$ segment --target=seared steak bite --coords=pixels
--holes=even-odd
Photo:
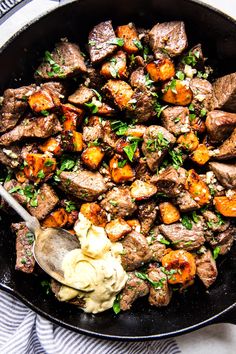
[[[224,187],[228,188],[232,188],[232,189],[236,188],[236,167],[235,163],[227,163],[213,162],[209,162],[209,167],[214,173],[217,179]]]
[[[35,73],[35,77],[41,79],[52,79],[65,78],[69,77],[74,76],[79,73],[85,73],[87,69],[86,68],[83,57],[77,44],[71,43],[66,41],[62,41],[58,43],[52,53],[46,52],[45,55],[44,61],[38,68]]]
[[[214,101],[214,108],[217,109],[221,109],[232,112],[236,112],[236,73],[232,73],[227,75],[226,75],[217,79],[213,84],[214,98],[213,103]]]
[[[222,255],[226,254],[231,248],[233,244],[236,233],[236,227],[232,225],[231,225],[224,231],[220,232],[217,234],[213,236],[211,240],[209,240],[210,245],[214,248],[219,247],[219,254]]]
[[[174,136],[170,132],[164,128],[160,126],[154,125],[150,125],[146,130],[143,137],[144,141],[142,145],[142,151],[146,158],[147,164],[151,171],[155,172],[161,163],[167,152],[170,147],[174,144],[176,140]]]
[[[185,213],[190,212],[196,210],[200,208],[200,205],[194,200],[189,192],[185,190],[184,190],[180,192],[176,199],[176,203],[178,206],[181,212]]]
[[[129,188],[117,187],[115,187],[107,193],[105,197],[101,202],[101,205],[103,209],[104,209],[114,217],[114,216],[119,217],[124,217],[131,216],[137,209],[137,207],[131,196]]]
[[[171,57],[181,54],[187,46],[187,37],[185,31],[185,27],[184,22],[178,21],[173,21],[171,22],[157,23],[151,30],[149,33],[149,42],[152,49],[157,60],[163,56],[163,52],[168,54]]]
[[[116,36],[114,31],[112,25],[111,21],[106,21],[100,23],[93,28],[89,34],[89,51],[90,57],[92,64],[95,64],[100,62],[106,58],[114,53],[118,47],[116,44]]]
[[[212,111],[207,114],[206,122],[206,127],[210,140],[211,143],[219,143],[225,140],[233,131],[236,126],[236,114],[234,113],[230,113],[218,110],[214,110],[216,111]]]
[[[180,106],[177,106],[173,107],[169,107],[163,110],[161,116],[163,126],[171,133],[176,136],[189,132],[190,130],[189,112],[188,108]]]
[[[165,254],[166,250],[166,243],[168,246],[169,241],[165,240],[163,236],[161,234],[158,226],[155,226],[150,232],[147,238],[150,250],[151,250],[152,254],[152,261],[161,262],[162,258]]]
[[[81,85],[73,94],[68,97],[68,101],[73,104],[78,105],[83,105],[86,103],[87,103],[92,100],[92,99],[95,95],[94,91],[91,89],[83,85]]]
[[[152,177],[151,182],[154,183],[157,187],[157,193],[162,193],[170,197],[177,197],[184,188],[184,186],[186,179],[186,170],[180,167],[177,171],[173,166],[169,166],[159,174]]]
[[[107,188],[104,182],[102,175],[98,172],[92,172],[86,170],[82,171],[81,170],[76,172],[69,172],[63,171],[60,175],[60,183],[59,187],[65,192],[70,194],[79,199],[88,201],[92,201],[96,200],[98,196],[105,192],[106,192]]]
[[[236,128],[235,128],[231,135],[228,137],[218,149],[216,149],[216,154],[215,152],[214,158],[218,160],[226,160],[236,158]]]
[[[211,286],[215,281],[217,277],[218,273],[215,260],[214,259],[210,250],[206,250],[202,255],[197,256],[196,261],[196,271],[198,276],[205,286],[207,288]]]
[[[142,297],[148,294],[149,292],[149,287],[145,281],[139,278],[135,275],[135,272],[128,272],[128,279],[124,288],[121,293],[120,300],[120,306],[121,310],[125,311],[130,309],[133,303],[137,298]]]
[[[181,223],[176,223],[169,225],[162,224],[159,227],[160,232],[178,249],[183,249],[187,251],[197,250],[203,245],[205,241],[204,234],[204,223],[202,218],[196,223],[192,222],[192,228],[188,229]]]
[[[4,148],[0,149],[0,163],[14,169],[14,168],[19,167],[22,161],[21,154],[21,150],[18,146],[12,145],[14,146],[9,146],[8,148]]]
[[[190,88],[193,93],[193,97],[192,104],[196,113],[200,114],[206,110],[206,111],[210,111],[212,108],[212,104],[213,90],[212,86],[210,82],[204,79],[199,78],[195,78],[191,80],[190,84]]]
[[[51,186],[45,183],[40,187],[36,200],[36,206],[32,206],[32,203],[27,202],[27,208],[30,213],[31,214],[37,218],[37,219],[42,220],[53,210],[59,201],[59,199],[55,192]]]
[[[225,221],[220,218],[218,214],[218,217],[216,214],[209,210],[206,210],[201,213],[206,221],[208,228],[214,232],[219,231],[217,232],[222,232],[226,230],[229,227],[230,223],[229,221],[225,220]]]
[[[127,114],[135,117],[138,123],[142,123],[147,121],[156,116],[156,112],[154,106],[155,102],[155,98],[150,90],[144,90],[146,91],[141,90],[138,88],[136,88],[131,98],[131,101],[134,101],[133,107],[133,109],[131,105],[130,112]]]
[[[14,89],[8,89],[4,91],[3,98],[2,107],[0,111],[0,132],[4,132],[11,129],[15,127],[19,120],[24,114],[28,106],[27,100],[30,95],[35,91],[36,85],[32,84],[32,85],[22,87]]]
[[[34,241],[34,236],[32,232],[27,228],[25,222],[21,222],[19,223],[13,223],[11,226],[12,231],[16,233],[16,262],[15,269],[21,271],[25,273],[32,273],[34,269],[35,264],[35,260],[33,256],[32,249],[32,248]]]
[[[143,67],[139,67],[134,71],[133,71],[130,77],[130,85],[134,88],[138,88],[143,91],[147,89],[146,82],[147,81],[144,69]]]
[[[100,121],[100,118],[96,116],[90,118],[88,125],[84,126],[83,129],[83,141],[87,143],[91,142],[96,141],[103,138],[103,133],[104,135],[103,128],[103,127]]]
[[[123,239],[121,241],[123,247],[123,251],[121,257],[121,261],[123,266],[126,271],[130,271],[134,270],[143,265],[151,260],[152,256],[151,251],[150,251],[148,246],[147,239],[141,234],[135,231],[133,231],[130,233]]]
[[[149,268],[148,269],[147,274],[149,278],[152,282],[150,285],[150,291],[148,300],[151,305],[158,307],[167,306],[169,303],[171,299],[172,295],[172,291],[169,287],[167,279],[167,276],[163,273],[161,269],[159,268],[154,264],[150,264]]]
[[[46,138],[52,135],[54,135],[62,130],[59,120],[55,114],[51,114],[45,117],[31,118],[30,117],[26,118],[18,125],[10,131],[4,134],[0,138],[0,145],[8,146],[13,143],[27,138]]]
[[[138,208],[138,217],[141,224],[141,230],[142,234],[147,235],[154,223],[156,219],[157,215],[157,207],[155,202],[153,201],[147,201],[147,202],[140,204]]]

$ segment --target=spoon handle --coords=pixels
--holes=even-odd
[[[36,218],[32,216],[18,203],[4,187],[0,184],[0,196],[17,212],[22,218],[26,223],[26,225],[34,234],[40,227],[39,221]]]

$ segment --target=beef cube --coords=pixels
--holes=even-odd
[[[124,217],[131,216],[137,209],[137,207],[131,196],[129,188],[117,187],[115,187],[107,193],[105,198],[103,199],[101,203],[101,207],[111,214],[112,217]]]
[[[226,160],[236,158],[236,127],[230,136],[229,136],[217,150],[216,154],[215,154],[214,158],[218,160]]]
[[[34,207],[28,202],[26,207],[29,212],[39,220],[43,220],[55,207],[59,201],[59,199],[52,187],[45,183],[40,187],[36,200],[37,200],[37,206]]]
[[[169,225],[165,225],[163,224],[159,226],[160,232],[169,240],[174,244],[177,249],[183,249],[189,251],[195,250],[199,248],[203,245],[205,241],[204,234],[204,227],[205,225],[202,218],[196,223],[193,223],[190,230],[185,227],[182,223],[176,223]]]
[[[148,269],[147,274],[150,280],[153,282],[150,287],[150,292],[148,300],[151,306],[152,305],[158,307],[166,306],[168,305],[170,301],[172,296],[172,292],[168,284],[167,276],[163,273],[161,269],[156,266],[155,264],[151,264]]]
[[[147,235],[154,223],[156,219],[157,215],[157,207],[155,202],[153,201],[147,201],[147,202],[140,204],[138,208],[138,218],[140,222],[141,226],[141,230],[142,234]]]
[[[122,265],[126,271],[131,271],[136,269],[143,265],[151,260],[152,255],[150,251],[148,246],[147,239],[141,234],[135,231],[133,231],[127,235],[124,239],[120,241],[122,244],[123,248],[123,252],[121,256],[121,259]]]
[[[66,41],[62,41],[56,45],[52,53],[46,52],[45,54],[44,62],[40,65],[36,71],[35,76],[36,79],[54,79],[71,77],[76,75],[79,73],[86,73],[86,68],[83,57],[78,46],[78,45]]]
[[[134,88],[138,88],[142,91],[144,91],[147,89],[146,82],[147,81],[145,73],[143,67],[139,67],[134,71],[132,73],[129,80],[130,81],[130,85]]]
[[[186,66],[192,66],[195,70],[195,72],[190,73],[193,74],[187,77],[193,78],[191,77],[198,71],[196,70],[203,71],[205,70],[204,64],[206,59],[204,57],[201,44],[197,44],[184,54],[180,57],[180,61],[177,66],[177,69],[185,72],[188,67],[186,69]]]
[[[202,214],[207,223],[208,228],[212,230],[214,232],[219,231],[217,232],[222,232],[226,230],[229,226],[230,225],[229,221],[225,221],[222,223],[218,216],[216,214],[209,210],[206,210],[202,212]]]
[[[54,81],[48,81],[50,82],[46,82],[40,85],[41,88],[44,89],[51,91],[55,95],[59,98],[57,99],[63,98],[65,98],[64,97],[66,93],[66,89],[64,85],[60,82]]]
[[[85,306],[85,300],[80,296],[78,291],[70,288],[69,293],[68,291],[68,287],[63,285],[55,280],[53,279],[51,279],[51,281],[50,286],[52,291],[55,295],[56,298],[60,301],[67,301],[71,304],[76,306],[80,308],[84,308]],[[66,297],[65,295],[66,293]]]
[[[21,204],[26,205],[27,200],[26,196],[20,191],[26,186],[22,184],[13,179],[11,179],[11,180],[4,183],[4,187],[17,201]]]
[[[158,23],[153,27],[149,33],[149,42],[152,49],[157,60],[158,59],[163,57],[163,52],[168,54],[171,58],[172,57],[179,55],[184,51],[187,46],[187,39],[184,22],[180,21],[172,21],[170,22]]]
[[[229,188],[235,189],[236,187],[236,167],[235,163],[227,163],[213,162],[209,162],[209,167],[211,171],[213,171],[217,179],[224,187]]]
[[[87,72],[87,77],[86,82],[90,85],[88,86],[94,89],[97,89],[102,87],[103,86],[105,82],[104,78],[100,75],[99,71],[92,67],[88,67]]]
[[[150,125],[146,130],[143,137],[144,141],[142,145],[142,151],[146,158],[147,164],[151,171],[155,172],[161,163],[167,153],[168,149],[174,144],[176,140],[174,136],[170,132],[164,128],[160,126],[154,125]]]
[[[169,241],[165,240],[163,236],[161,234],[158,226],[155,226],[150,232],[148,237],[147,238],[150,250],[152,253],[152,261],[161,262],[164,255],[165,255],[166,251],[166,245],[164,244],[168,244]],[[165,243],[162,242],[164,241]]]
[[[195,78],[190,81],[190,88],[193,94],[193,97],[192,104],[196,113],[197,114],[201,114],[202,109],[203,110],[209,111],[213,108],[212,106],[213,88],[210,82],[204,79],[199,78]]]
[[[155,104],[156,100],[151,91],[146,89],[147,90],[143,91],[138,88],[136,88],[131,98],[131,103],[133,100],[133,104],[128,107],[129,110],[128,115],[132,117],[135,117],[138,123],[141,123],[146,122],[151,119],[155,117],[156,117]]]
[[[118,140],[118,138],[114,131],[112,129],[110,121],[106,121],[103,127],[103,140],[105,144],[106,144],[113,149],[117,148],[116,147],[116,144]]]
[[[145,296],[149,293],[149,288],[146,282],[135,275],[135,272],[128,272],[127,275],[128,275],[128,279],[124,288],[121,293],[120,304],[120,306],[121,310],[125,311],[130,309],[133,303],[137,298]]]
[[[92,100],[93,97],[95,97],[95,94],[93,90],[83,85],[81,85],[73,94],[68,97],[68,101],[73,104],[78,105],[83,105],[86,103],[87,103]]]
[[[224,231],[219,233],[212,238],[209,243],[210,243],[213,248],[218,247],[220,248],[220,250],[219,254],[222,255],[228,253],[232,246],[234,241],[234,238],[236,234],[236,227],[232,225],[231,225]]]
[[[105,192],[106,192],[107,188],[105,184],[104,180],[102,176],[99,172],[84,171],[80,171],[74,172],[69,172],[63,171],[60,175],[60,188],[67,193],[68,193],[79,199],[88,201],[92,201],[96,200],[98,196]]]
[[[184,187],[184,186],[186,179],[186,170],[182,168],[178,168],[178,170],[171,166],[167,167],[167,168],[157,175],[154,175],[151,180],[152,183],[156,184],[158,193],[163,193],[168,196],[171,197],[175,197],[179,195]]]
[[[214,97],[214,108],[217,109],[222,109],[231,112],[236,112],[236,73],[232,73],[227,75],[226,75],[216,80],[213,85]]]
[[[129,110],[132,106],[132,97],[134,92],[129,84],[124,81],[115,79],[117,80],[108,80],[106,84],[103,89],[114,102],[118,107],[121,111],[122,110],[129,108]]]
[[[33,256],[32,249],[32,248],[34,241],[34,236],[26,226],[25,222],[21,222],[19,223],[15,223],[11,225],[11,227],[12,231],[16,233],[16,264],[15,269],[21,271],[25,273],[32,273],[34,269],[35,264],[35,260]]]
[[[137,166],[136,167],[135,174],[137,179],[144,181],[149,181],[151,177],[150,171],[147,164],[146,160],[142,158],[140,158]]]
[[[204,253],[196,258],[196,272],[198,276],[205,286],[207,288],[211,286],[215,281],[217,277],[218,273],[215,260],[214,259],[210,250],[206,250]]]
[[[7,148],[4,148],[0,149],[0,163],[14,169],[14,168],[19,167],[22,161],[21,154],[21,149],[17,146],[12,145]]]
[[[163,126],[171,133],[176,136],[189,132],[190,130],[189,112],[188,108],[180,106],[175,106],[177,107],[169,107],[163,110],[161,116]]]
[[[206,126],[207,130],[210,140],[211,143],[219,143],[225,140],[233,131],[236,126],[236,114],[232,113],[230,113],[218,110],[214,110],[216,111],[212,111],[207,114],[206,122]]]
[[[89,51],[90,57],[92,64],[96,64],[100,62],[109,56],[110,56],[115,52],[118,47],[116,44],[116,36],[114,31],[112,25],[111,21],[104,21],[106,22],[102,22],[95,26],[89,34]]]
[[[176,199],[176,203],[178,206],[181,212],[186,213],[196,210],[200,208],[200,205],[194,200],[189,192],[185,190],[184,190],[180,192]]]
[[[14,142],[22,140],[26,138],[46,138],[59,132],[62,130],[59,120],[55,114],[51,114],[45,117],[31,118],[26,118],[17,126],[10,131],[4,134],[0,138],[0,145],[8,146]]]
[[[83,129],[83,141],[87,143],[91,142],[96,141],[103,138],[104,133],[102,124],[99,117],[95,116],[91,117],[90,117],[88,125],[84,126]]]
[[[28,106],[27,100],[30,95],[35,91],[36,87],[34,84],[29,86],[24,86],[19,88],[13,89],[8,89],[4,91],[3,98],[2,107],[0,111],[0,132],[4,132],[11,129],[15,127],[19,120],[25,112]]]

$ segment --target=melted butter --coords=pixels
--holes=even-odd
[[[75,229],[81,244],[81,249],[76,249],[69,252],[64,258],[62,266],[66,282],[72,286],[79,287],[80,291],[64,286],[61,287],[58,296],[61,301],[67,301],[78,295],[85,301],[84,311],[90,313],[96,313],[104,311],[112,307],[116,296],[125,285],[128,277],[121,264],[120,254],[122,253],[123,248],[121,243],[111,243],[106,234],[103,228],[95,226],[80,213],[79,220],[76,224]]]

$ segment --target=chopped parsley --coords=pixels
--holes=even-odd
[[[214,248],[213,253],[213,257],[215,260],[218,256],[220,252],[220,250],[221,250],[219,246],[218,246]]]
[[[61,171],[68,170],[72,170],[74,167],[76,162],[75,161],[75,160],[70,157],[66,155],[67,156],[63,156],[60,168]]]
[[[176,79],[172,79],[166,86],[165,85],[164,92],[166,92],[170,89],[174,94],[177,94],[176,85],[177,82]]]
[[[72,201],[65,201],[65,204],[66,208],[65,208],[67,212],[70,212],[76,210],[76,207],[74,202]]]
[[[63,77],[63,74],[64,72],[60,65],[57,64],[54,60],[51,53],[48,51],[46,51],[44,57],[44,61],[50,64],[50,68],[51,70],[47,72],[47,75],[50,77],[54,77],[52,76],[58,75],[59,77]]]
[[[111,39],[108,43],[108,44],[117,45],[121,47],[124,45],[124,40],[121,38],[113,38],[115,39]]]
[[[49,159],[48,159],[44,162],[44,166],[49,167],[53,165],[54,165],[54,161]]]
[[[152,152],[154,152],[158,150],[161,151],[164,149],[168,148],[170,142],[164,136],[161,132],[158,132],[156,137],[153,139],[148,139],[146,143],[146,147],[147,151]]]
[[[181,166],[183,165],[182,151],[179,149],[174,149],[176,150],[169,151],[170,157],[171,155],[172,163],[173,167],[176,169],[177,169]]]
[[[184,56],[181,62],[184,64],[191,65],[189,66],[194,66],[196,65],[198,60],[200,56],[200,52],[199,51],[193,52],[190,51],[187,55]]]
[[[26,235],[25,234],[28,244],[30,244],[30,245],[34,243],[34,234],[31,232],[27,232]]]
[[[135,275],[139,278],[143,280],[147,280],[154,288],[161,288],[163,287],[163,283],[165,280],[165,278],[162,278],[158,281],[154,281],[148,277],[148,275],[142,272],[135,272]]]
[[[123,149],[126,154],[128,158],[132,163],[133,159],[133,158],[138,146],[138,140],[133,141],[130,145],[129,143],[129,145],[124,147]]]
[[[51,292],[51,286],[49,281],[47,280],[43,280],[42,282],[41,280],[41,285],[43,288],[46,294],[49,295]]]
[[[118,204],[118,202],[114,200],[109,200],[109,202],[112,206],[116,207]]]
[[[92,113],[94,114],[98,112],[98,107],[94,101],[93,101],[89,103],[85,103],[85,106],[89,108],[91,110],[91,114]]]
[[[184,80],[185,76],[184,72],[180,71],[177,71],[176,73],[176,77],[180,80]]]
[[[144,49],[143,48],[143,45],[141,43],[138,39],[133,39],[133,42],[136,47],[140,50]]]
[[[182,218],[182,222],[181,220],[183,226],[187,229],[190,230],[192,229],[192,221],[190,217],[186,215],[185,214]]]
[[[114,301],[113,306],[113,310],[115,314],[121,313],[119,312],[121,311],[120,304],[120,295],[117,295]]]
[[[158,240],[158,242],[159,242],[166,245],[170,245],[170,242],[163,237],[162,235]]]
[[[118,161],[118,166],[119,168],[123,168],[127,162],[127,160],[125,159],[121,161]]]
[[[163,110],[167,108],[168,106],[169,105],[162,106],[157,100],[154,106],[154,109],[157,114],[158,119],[159,118]]]
[[[42,110],[40,113],[44,116],[48,116],[50,113],[46,110]]]
[[[149,74],[146,74],[145,77],[145,85],[148,87],[152,85],[154,81],[150,79],[150,78]]]
[[[200,117],[202,117],[206,116],[207,112],[207,110],[203,108],[204,109],[201,109],[200,113]]]
[[[127,132],[128,128],[128,127],[127,123],[123,122],[119,120],[115,121],[112,121],[111,123],[111,127],[114,132],[115,130],[116,135],[123,135]]]
[[[43,170],[42,169],[38,172],[37,177],[41,179],[45,178],[45,174]]]

